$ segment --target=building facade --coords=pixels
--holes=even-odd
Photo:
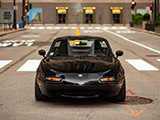
[[[26,2],[29,1],[30,4],[31,2],[31,10],[30,8],[28,15],[26,12],[26,16],[29,15],[28,21],[30,22],[33,21],[33,23],[37,23],[56,24],[89,24],[87,23],[96,24],[113,24],[111,23],[118,24],[127,24],[132,20],[132,14],[130,13],[135,11],[131,11],[131,0],[26,0]],[[136,1],[135,12],[136,14],[137,9],[140,10],[145,11],[146,7],[151,3],[151,0],[134,0]],[[4,9],[9,8],[7,9],[13,8],[13,0],[0,0],[1,2],[1,9]],[[17,21],[21,21],[22,15],[22,0],[16,0],[16,5],[18,6],[17,15]]]

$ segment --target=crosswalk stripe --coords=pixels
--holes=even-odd
[[[158,59],[156,60],[160,62],[160,59]]]
[[[36,27],[30,27],[30,29],[36,29]]]
[[[37,29],[44,29],[44,27],[40,27]]]
[[[47,29],[53,29],[53,27],[47,27]]]
[[[148,63],[141,59],[126,59],[127,62],[135,68],[140,71],[158,71],[160,70],[156,68]]]
[[[13,61],[11,60],[0,60],[0,68],[1,68],[10,63],[11,62]]]
[[[35,69],[37,69],[39,65],[41,60],[28,60],[27,62],[20,67],[17,71],[32,71],[30,72],[35,71],[37,70]]]

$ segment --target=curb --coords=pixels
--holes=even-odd
[[[160,33],[152,32],[154,31],[149,31],[141,29],[133,28],[134,27],[129,27],[129,29],[138,31],[147,33],[155,35],[160,36]]]
[[[0,33],[0,36],[3,36],[8,34],[17,32],[27,30],[27,28],[21,28],[23,29],[14,30],[3,32],[5,33]]]

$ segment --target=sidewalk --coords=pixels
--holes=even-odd
[[[152,31],[148,31],[143,29],[139,29],[132,27],[128,27],[129,29],[138,31],[147,33],[156,35],[160,36],[160,33],[159,33]]]
[[[6,31],[0,31],[0,36],[6,35],[12,33],[25,30],[28,28],[23,28],[21,29],[13,30],[15,29]]]

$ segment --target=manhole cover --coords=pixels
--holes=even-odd
[[[153,100],[148,98],[141,97],[135,96],[126,96],[126,98],[124,102],[118,102],[118,104],[122,104],[133,105],[144,104],[148,104],[153,102]]]

